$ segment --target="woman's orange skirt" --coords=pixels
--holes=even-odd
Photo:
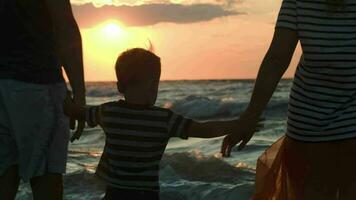
[[[310,143],[297,141],[288,137],[282,137],[260,156],[257,163],[256,176],[256,187],[255,194],[252,200],[356,200],[356,139],[330,142]]]

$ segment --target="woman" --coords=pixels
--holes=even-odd
[[[296,71],[290,95],[288,110],[287,131],[286,136],[279,140],[259,158],[257,166],[256,189],[254,200],[273,200],[347,200],[356,198],[356,162],[352,159],[356,158],[356,104],[356,0],[283,0],[272,43],[259,71],[255,86],[249,106],[241,116],[239,122],[236,126],[244,133],[244,137],[232,134],[225,138],[222,147],[222,154],[229,157],[232,147],[241,142],[239,150],[243,149],[254,133],[259,117],[266,106],[279,81],[289,65],[297,44],[299,40],[304,51]]]

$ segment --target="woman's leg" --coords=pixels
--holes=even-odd
[[[19,186],[20,179],[18,173],[18,166],[12,166],[7,170],[3,176],[0,176],[0,199],[3,200],[14,200],[16,196],[17,191]]]
[[[337,180],[338,175],[336,171],[338,160],[338,142],[309,143],[301,142],[288,138],[286,145],[286,152],[287,172],[291,188],[289,188],[295,196],[294,198],[298,200],[337,200],[338,187]]]
[[[333,162],[334,158],[328,158],[328,156],[335,156],[333,155],[324,155],[321,153],[316,155],[320,157],[315,160],[310,162],[309,169],[305,178],[305,200],[337,200],[338,186],[338,180],[336,176],[337,172],[335,170],[336,166]]]
[[[356,179],[346,181],[342,184],[341,185],[339,193],[339,200],[355,200],[356,196]]]
[[[339,193],[339,200],[355,200],[356,198],[356,170],[355,172],[356,166],[356,139],[350,139],[340,144],[340,156],[339,166],[340,166],[336,173],[339,175],[339,186],[340,184]]]

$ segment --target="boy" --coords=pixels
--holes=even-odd
[[[171,110],[154,106],[157,96],[161,70],[160,58],[151,52],[140,48],[136,48],[127,51],[120,55],[116,64],[116,73],[118,81],[118,91],[124,95],[125,99],[96,106],[83,108],[72,104],[68,96],[65,107],[66,112],[71,116],[80,119],[86,119],[89,126],[93,127],[99,125],[102,127],[106,135],[106,143],[96,174],[106,182],[107,186],[105,200],[118,199],[143,200],[145,199],[154,200],[159,200],[159,164],[169,139],[172,137],[178,137],[182,139],[188,139],[188,137],[210,138],[222,136],[233,131],[233,127],[236,121],[216,121],[201,123],[186,118],[171,111]]]

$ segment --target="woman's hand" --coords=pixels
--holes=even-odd
[[[232,148],[238,144],[240,143],[238,149],[241,150],[243,149],[253,136],[255,132],[259,130],[262,126],[262,124],[260,124],[259,116],[255,116],[251,113],[247,111],[245,111],[240,117],[237,121],[232,133],[226,136],[223,141],[221,148],[221,152],[224,158],[225,157],[229,157],[231,153]]]

